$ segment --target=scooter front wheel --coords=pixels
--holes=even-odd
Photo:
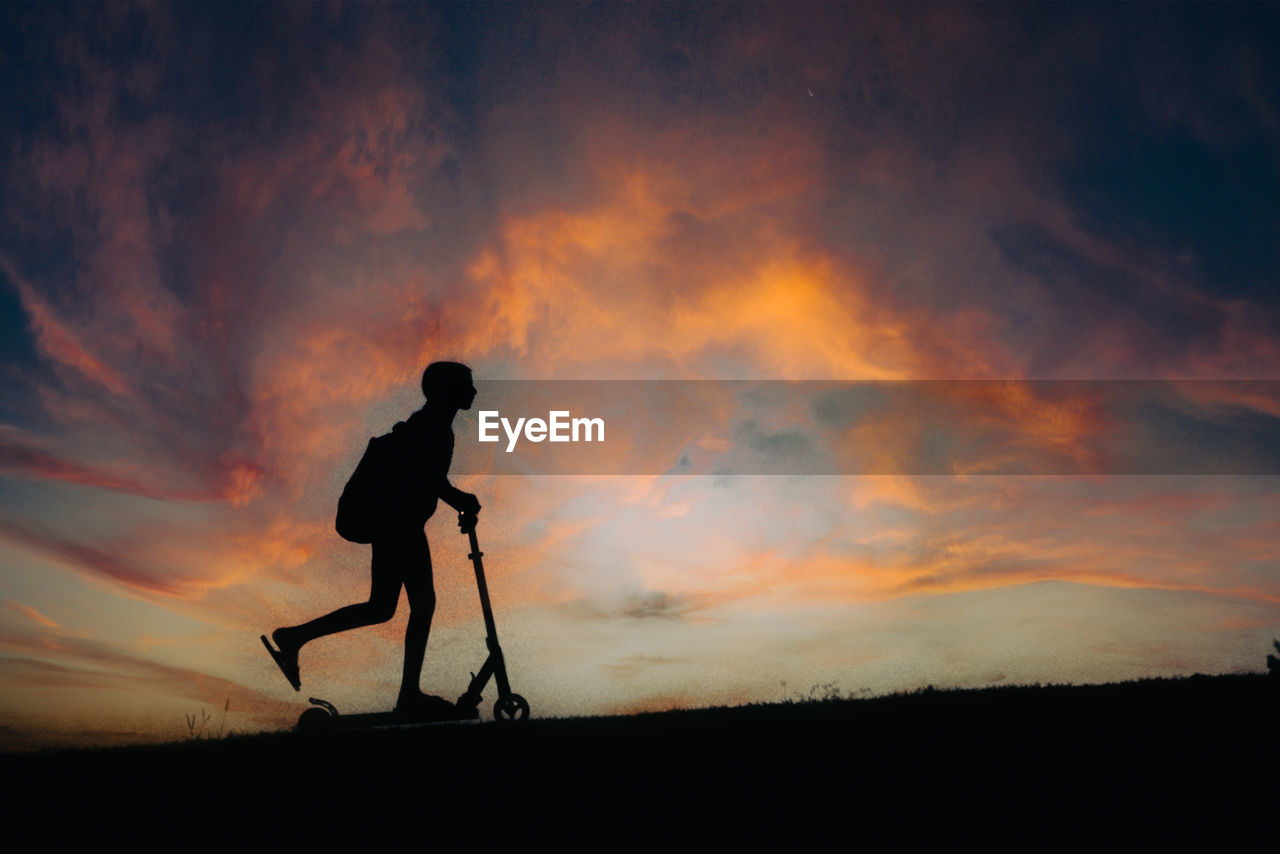
[[[521,696],[517,694],[509,694],[497,700],[494,707],[494,715],[496,720],[514,721],[526,719],[529,715],[530,709],[528,702]]]
[[[317,706],[308,709],[301,714],[297,724],[297,729],[302,732],[324,732],[331,728],[337,716],[326,709]]]

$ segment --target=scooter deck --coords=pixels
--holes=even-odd
[[[342,715],[328,702],[312,699],[313,706],[302,713],[297,726],[300,731],[340,731],[450,723],[478,720],[479,715],[475,709],[460,709],[444,702],[451,707],[427,712],[388,711]]]

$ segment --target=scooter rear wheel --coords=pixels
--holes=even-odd
[[[323,732],[331,728],[336,716],[327,710],[317,706],[308,709],[301,714],[296,728],[302,732]]]
[[[497,700],[494,707],[494,715],[496,720],[514,721],[526,719],[530,713],[529,703],[519,694],[510,694]]]

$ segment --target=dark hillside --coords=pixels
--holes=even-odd
[[[326,821],[399,814],[402,808],[419,817],[538,836],[553,832],[567,844],[575,838],[588,848],[601,825],[625,827],[629,838],[660,838],[674,826],[738,838],[770,830],[799,837],[838,832],[978,837],[1029,824],[1058,836],[1098,832],[1167,835],[1214,826],[1232,834],[1273,823],[1279,758],[1276,679],[1250,675],[1157,680],[1098,686],[1012,687],[965,691],[926,691],[888,697],[666,712],[627,717],[533,720],[520,723],[453,724],[322,735],[284,733],[151,747],[52,752],[4,758],[6,778],[24,780],[22,800],[64,800],[111,810],[125,804],[149,804],[169,816],[184,805],[235,804],[228,821],[281,810],[303,835],[322,832]]]

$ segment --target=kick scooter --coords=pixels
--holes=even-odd
[[[530,710],[529,705],[525,699],[511,690],[491,608],[476,532],[477,517],[472,514],[459,514],[459,526],[464,533],[468,534],[471,552],[468,557],[472,560],[487,634],[486,641],[489,655],[478,673],[473,673],[468,689],[456,702],[460,714],[474,713],[482,699],[482,692],[490,677],[496,678],[499,695],[494,707],[494,717],[499,720],[513,721],[528,718]]]
[[[473,673],[469,687],[454,706],[441,699],[438,708],[430,709],[421,715],[406,715],[395,711],[341,716],[332,704],[320,699],[310,698],[312,707],[303,712],[298,721],[298,729],[313,732],[383,726],[403,726],[409,724],[434,723],[453,720],[472,720],[479,717],[478,709],[484,688],[491,676],[496,679],[499,695],[493,710],[495,719],[505,721],[523,720],[529,716],[530,706],[522,696],[511,691],[502,651],[499,645],[475,529],[479,517],[472,514],[459,514],[460,530],[469,535],[470,552],[468,556],[473,563],[487,633],[486,642],[490,654],[478,673]]]

